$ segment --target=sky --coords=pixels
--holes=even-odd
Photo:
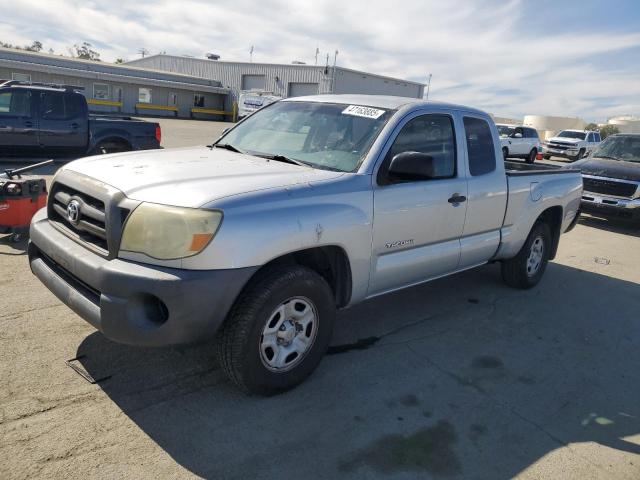
[[[385,0],[317,0],[309,1],[253,0],[183,1],[1,0],[0,41],[23,45],[39,39],[47,50],[69,55],[69,47],[84,41],[91,43],[104,61],[139,58],[139,49],[203,58],[206,52],[215,52],[228,61],[249,61],[249,49],[254,46],[253,62],[289,63],[295,60],[314,64],[316,48],[321,49],[319,64],[338,50],[337,65],[422,82],[432,73],[430,99],[470,105],[501,116],[520,117],[526,114],[578,116],[588,121],[605,121],[609,116],[640,113],[640,1],[484,0]]]

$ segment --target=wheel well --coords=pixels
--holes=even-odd
[[[102,145],[114,145],[123,146],[129,149],[133,148],[131,144],[127,139],[120,137],[108,137],[101,139],[95,143],[95,148]]]
[[[280,266],[301,265],[311,269],[323,277],[334,292],[337,307],[343,307],[347,305],[351,299],[352,287],[352,281],[350,264],[347,254],[341,247],[333,246],[322,246],[293,252],[274,259],[263,266],[254,274],[254,278],[266,269],[276,266]]]
[[[555,206],[547,209],[539,216],[536,222],[546,223],[549,227],[551,231],[551,239],[552,241],[550,259],[554,259],[557,252],[561,230],[563,214],[563,208],[560,206]]]

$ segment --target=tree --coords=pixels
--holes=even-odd
[[[41,51],[43,47],[42,43],[39,41],[33,41],[31,45],[25,46],[14,45],[9,43],[7,43],[0,41],[0,46],[6,48],[11,48],[21,50],[37,52]]]
[[[600,133],[602,141],[603,140],[607,137],[611,135],[619,133],[619,130],[617,126],[609,124],[607,124],[600,128]]]
[[[100,55],[97,51],[93,50],[92,45],[86,41],[79,45],[74,43],[74,47],[75,52],[73,52],[75,57],[82,59],[97,61],[100,61]]]
[[[122,58],[118,58],[115,60],[115,64],[122,64],[124,63],[124,59]]]
[[[589,123],[589,124],[585,126],[585,130],[590,131],[598,131],[599,129],[598,125],[594,123]]]

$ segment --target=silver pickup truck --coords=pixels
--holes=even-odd
[[[62,167],[52,182],[48,205],[32,219],[29,258],[32,272],[69,307],[112,340],[132,345],[157,346],[213,339],[221,365],[233,382],[247,392],[269,395],[288,389],[303,381],[319,363],[330,342],[336,311],[367,299],[494,261],[501,262],[504,281],[515,288],[530,288],[540,281],[548,261],[556,255],[560,234],[569,230],[578,220],[582,186],[580,172],[554,167],[503,162],[499,135],[489,115],[468,107],[395,97],[347,95],[290,98],[271,104],[243,120],[209,147],[115,154],[78,160]]]

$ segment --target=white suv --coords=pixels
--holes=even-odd
[[[541,145],[537,131],[534,128],[522,126],[501,124],[496,124],[499,132],[504,160],[510,157],[524,158],[527,163],[533,163],[538,153],[542,151]]]
[[[543,145],[545,149],[543,158],[548,159],[552,156],[563,157],[573,161],[581,159],[588,153],[592,151],[601,141],[600,133],[595,131],[575,130],[563,130],[554,137],[547,140]]]

